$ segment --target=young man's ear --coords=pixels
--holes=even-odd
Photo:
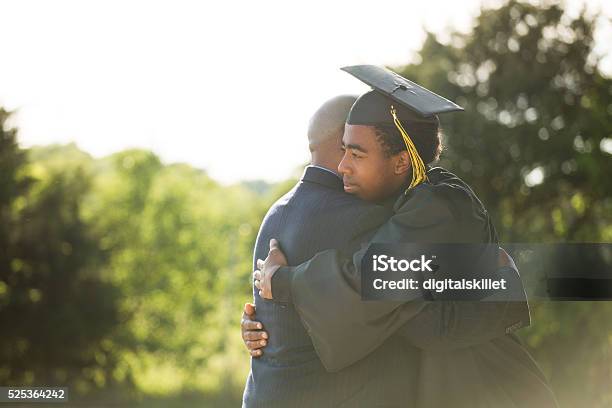
[[[405,173],[408,172],[411,166],[409,155],[407,151],[402,151],[398,154],[398,158],[395,167],[395,174],[400,175]]]

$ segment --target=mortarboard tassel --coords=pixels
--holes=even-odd
[[[395,125],[403,137],[409,155],[412,168],[412,179],[410,184],[408,190],[427,180],[426,169],[424,164],[413,142],[397,117],[396,110],[392,104],[390,111],[393,117]]]

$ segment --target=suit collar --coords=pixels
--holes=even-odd
[[[337,190],[343,190],[343,183],[341,178],[337,175],[331,171],[320,167],[314,166],[307,166],[303,174],[301,181],[304,182],[310,182],[318,184]]]

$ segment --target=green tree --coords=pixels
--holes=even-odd
[[[17,143],[17,130],[13,128],[9,128],[7,123],[11,113],[0,107],[0,263],[0,271],[7,271],[10,269],[11,255],[11,241],[10,232],[12,227],[18,223],[13,214],[13,206],[16,200],[26,192],[31,181],[29,178],[25,177],[22,170],[26,162],[26,158],[25,153],[20,150]],[[0,295],[3,303],[7,301],[6,293],[8,289],[5,281],[0,281]]]
[[[112,383],[116,359],[106,342],[111,332],[118,324],[116,307],[119,293],[116,287],[104,280],[99,271],[106,259],[99,247],[97,238],[91,235],[80,214],[80,204],[89,187],[89,178],[82,169],[76,168],[72,171],[50,172],[29,166],[26,153],[16,145],[16,129],[7,129],[7,111],[0,111],[0,152],[2,171],[0,190],[2,197],[2,220],[0,232],[0,323],[3,328],[0,338],[0,382],[7,385],[62,384],[73,386],[78,395]]]
[[[503,239],[507,241],[610,241],[612,185],[606,179],[612,171],[612,163],[608,147],[612,132],[612,80],[601,74],[593,53],[595,20],[584,13],[572,20],[559,5],[540,7],[511,0],[499,9],[484,9],[476,20],[473,31],[468,34],[453,34],[451,44],[443,45],[430,33],[420,52],[422,63],[402,67],[399,71],[465,106],[465,112],[443,118],[446,152],[442,162],[470,181],[495,217]]]
[[[125,369],[140,378],[138,388],[145,392],[164,388],[165,392],[202,388],[202,383],[227,376],[227,380],[217,386],[241,385],[248,360],[238,353],[238,339],[233,336],[242,304],[250,297],[251,254],[257,225],[264,211],[255,192],[241,185],[224,187],[213,181],[202,171],[183,164],[163,165],[153,153],[142,150],[127,150],[100,160],[93,166],[96,170],[92,192],[85,201],[84,212],[96,234],[102,237],[101,245],[110,255],[106,273],[122,291],[121,314],[124,325],[120,335],[132,346],[124,348]],[[158,373],[152,379],[150,372]],[[226,364],[218,364],[222,358]]]

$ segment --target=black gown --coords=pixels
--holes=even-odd
[[[531,324],[526,297],[519,301],[478,302],[464,301],[429,301],[422,299],[403,303],[391,302],[368,302],[361,299],[359,265],[369,243],[497,243],[497,236],[490,218],[482,204],[467,184],[451,173],[439,167],[427,169],[428,181],[401,195],[396,201],[390,219],[381,207],[359,221],[363,234],[346,248],[322,252],[299,266],[279,268],[272,280],[272,291],[275,301],[291,301],[296,308],[327,371],[336,371],[355,363],[383,344],[389,337],[398,335],[404,338],[408,347],[417,348],[421,354],[416,395],[407,396],[407,406],[428,407],[556,407],[557,403],[539,368],[513,331]],[[510,268],[504,272],[513,274],[520,287],[518,272]],[[361,241],[361,249],[355,246]]]

